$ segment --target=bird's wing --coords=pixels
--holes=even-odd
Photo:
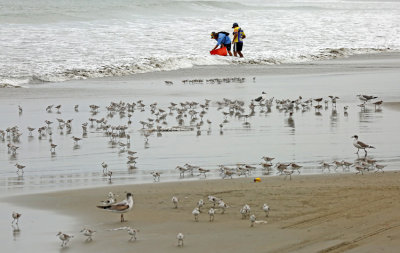
[[[360,147],[365,148],[366,148],[370,146],[360,141],[357,141],[357,143]]]

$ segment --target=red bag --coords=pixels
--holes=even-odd
[[[228,54],[226,47],[222,47],[224,48],[220,48],[215,50],[210,51],[210,54],[213,55],[227,56]]]

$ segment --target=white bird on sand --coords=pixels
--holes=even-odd
[[[263,210],[265,213],[267,218],[269,215],[270,208],[269,207],[265,202],[263,206]]]
[[[218,203],[218,207],[222,210],[221,214],[225,214],[224,213],[226,209],[227,207],[228,209],[228,207],[224,201],[223,200],[219,200]]]
[[[178,233],[176,238],[178,239],[178,247],[183,247],[184,244],[183,243],[184,235],[182,233]]]
[[[204,202],[203,199],[200,199],[197,203],[197,207],[199,208],[199,212],[201,208],[202,207],[204,206]]]
[[[208,212],[210,220],[209,218],[209,221],[212,222],[214,221],[215,210],[211,207]]]
[[[358,149],[356,153],[357,155],[360,149],[363,149],[365,153],[365,157],[367,154],[367,153],[366,149],[369,148],[374,148],[375,150],[375,147],[374,147],[358,140],[358,136],[356,135],[355,135],[350,138],[354,138],[353,145]]]
[[[173,196],[171,200],[173,204],[175,209],[179,208],[178,207],[178,197],[174,196]]]
[[[247,204],[246,204],[240,209],[240,213],[242,214],[242,219],[244,219],[249,216],[250,212],[250,210],[251,210],[249,205]]]
[[[124,222],[125,220],[123,214],[131,210],[133,206],[134,202],[133,200],[133,196],[131,193],[127,193],[126,198],[126,200],[113,204],[108,205],[98,206],[97,207],[105,210],[114,212],[121,213],[121,222]]]
[[[194,216],[196,222],[198,222],[198,217],[200,213],[199,209],[197,206],[192,212],[192,213]]]
[[[213,207],[215,207],[215,206],[219,200],[218,198],[210,195],[209,197],[208,195],[208,200],[213,203]]]
[[[253,227],[256,220],[256,216],[253,214],[252,214],[249,219],[250,219],[250,223],[251,221],[250,226]]]
[[[61,232],[58,232],[56,236],[60,237],[59,238],[62,242],[61,247],[62,247],[66,246],[70,239],[73,238],[73,235],[69,235]]]
[[[92,241],[92,239],[93,241],[92,236],[97,232],[88,228],[84,227],[80,232],[85,236],[87,237],[86,241]]]
[[[20,218],[22,214],[18,213],[14,211],[12,214],[12,218],[13,218],[12,224],[14,224],[15,221],[18,226],[19,218]]]
[[[125,229],[129,232],[127,233],[132,237],[128,240],[131,241],[133,241],[134,238],[135,242],[137,240],[136,235],[138,231],[139,233],[139,230],[134,228],[128,227]]]

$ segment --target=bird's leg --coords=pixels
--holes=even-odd
[[[124,222],[125,221],[124,218],[123,214],[121,214],[121,222]]]

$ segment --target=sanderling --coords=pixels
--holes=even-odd
[[[250,209],[251,210],[249,205],[247,204],[245,204],[240,210],[241,216],[242,214],[242,219],[246,219],[244,218],[249,217],[250,213]]]
[[[178,233],[176,238],[178,239],[178,247],[183,247],[184,243],[183,244],[184,235],[182,233]]]
[[[198,222],[198,217],[200,213],[199,209],[197,206],[192,212],[192,213],[194,216],[196,222]]]
[[[124,222],[125,220],[123,214],[131,210],[133,206],[134,202],[133,200],[133,196],[131,193],[127,193],[126,198],[127,199],[120,202],[109,205],[97,206],[97,207],[105,210],[114,212],[121,213],[121,222]]]
[[[85,227],[86,228],[84,228],[80,231],[83,235],[87,237],[86,241],[91,241],[93,240],[92,237],[96,232],[96,231],[90,229]]]
[[[178,207],[178,197],[174,196],[173,196],[171,200],[173,204],[175,209],[179,208]]]
[[[266,215],[267,218],[269,215],[270,208],[265,202],[262,208]]]
[[[21,171],[22,175],[24,174],[24,170],[23,170],[26,166],[18,164],[17,162],[15,165],[17,168],[16,174],[17,172],[18,176]]]
[[[212,222],[214,221],[215,209],[211,207],[208,212],[209,216],[209,221]]]
[[[18,226],[19,218],[20,218],[22,214],[18,213],[14,211],[12,214],[12,218],[13,218],[12,224],[14,224],[14,221]]]
[[[59,238],[62,242],[61,247],[62,247],[66,246],[70,239],[73,238],[73,235],[69,235],[61,232],[58,232],[56,236],[60,237]]]

